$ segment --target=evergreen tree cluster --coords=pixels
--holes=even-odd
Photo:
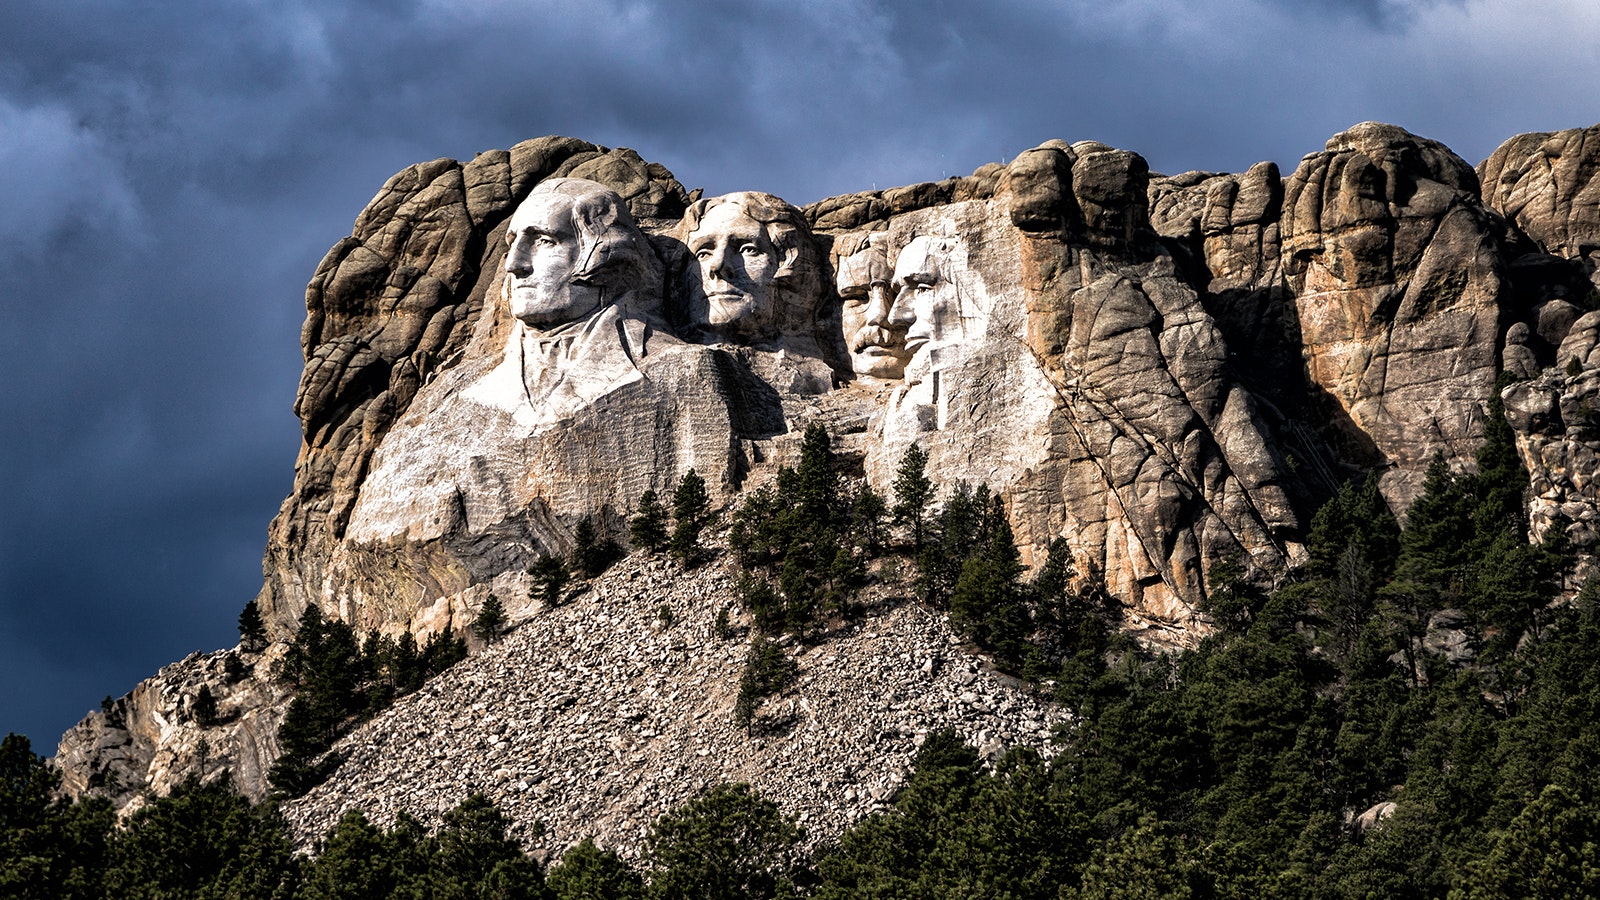
[[[1081,686],[1104,666],[1103,659],[1114,643],[1119,609],[1096,579],[1078,579],[1065,540],[1052,541],[1047,558],[1031,584],[1023,580],[1024,568],[1001,499],[982,484],[974,489],[959,484],[938,512],[929,516],[922,527],[923,545],[917,554],[918,590],[926,603],[949,610],[953,627],[992,654],[997,665],[1037,680],[1056,680],[1058,684]],[[1062,687],[1063,697],[1069,697],[1072,687]]]
[[[339,737],[389,706],[398,697],[416,691],[427,679],[466,657],[465,643],[448,630],[419,646],[409,631],[396,640],[371,631],[364,641],[358,641],[349,625],[341,620],[325,618],[314,604],[303,613],[295,636],[274,675],[296,691],[277,736],[282,754],[268,774],[273,787],[295,797],[324,780],[341,761],[328,751]]]
[[[803,834],[794,821],[742,783],[714,786],[657,821],[647,840],[647,852],[640,868],[586,840],[569,849],[548,871],[522,850],[501,811],[480,793],[470,796],[443,816],[441,826],[430,834],[417,819],[401,812],[389,829],[377,827],[359,810],[348,811],[305,856],[295,854],[288,826],[272,801],[252,805],[225,780],[203,783],[192,778],[118,823],[110,803],[101,797],[72,801],[52,798],[60,777],[32,751],[27,739],[13,734],[0,743],[0,896],[22,900],[98,900],[105,897],[162,900],[169,898],[299,900],[682,900],[795,897],[812,872],[798,845]]]
[[[573,549],[567,557],[545,553],[527,570],[534,582],[529,591],[529,598],[541,601],[547,608],[560,604],[565,587],[575,574],[584,578],[595,578],[623,556],[623,551],[616,541],[602,534],[590,518],[584,518],[575,529]],[[648,492],[647,500],[654,502],[654,492]]]
[[[703,560],[706,550],[701,541],[703,531],[711,522],[711,499],[703,478],[692,467],[681,478],[672,495],[670,511],[654,490],[648,490],[641,496],[639,508],[629,522],[630,539],[635,548],[653,553],[666,550],[686,568],[694,566]]]
[[[866,485],[852,492],[845,488],[826,428],[814,423],[805,431],[798,466],[781,468],[773,484],[753,490],[733,515],[729,539],[744,574],[740,584],[741,600],[761,631],[771,634],[786,632],[803,634],[825,614],[847,613],[853,593],[865,579],[865,562],[884,550],[886,503]]]

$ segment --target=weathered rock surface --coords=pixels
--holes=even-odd
[[[731,606],[736,626],[740,616],[727,565],[686,573],[663,558],[635,555],[594,581],[586,592],[557,607],[524,610],[514,631],[347,736],[335,748],[349,755],[332,779],[284,809],[305,844],[320,836],[346,809],[359,808],[383,824],[402,810],[431,824],[473,790],[485,793],[506,812],[529,847],[553,855],[586,836],[632,856],[652,822],[710,784],[744,780],[799,819],[811,841],[832,837],[892,796],[926,733],[953,727],[990,758],[1015,745],[1049,750],[1049,734],[1068,714],[986,669],[939,616],[907,600],[872,591],[882,608],[812,644],[789,642],[784,649],[800,666],[796,684],[758,707],[751,730],[736,723],[733,710],[750,637],[743,628],[719,639],[714,628],[717,611]],[[538,821],[548,830],[533,838]]]
[[[1055,527],[1073,543],[1086,570],[1099,573],[1139,618],[1192,630],[1194,605],[1205,592],[1205,572],[1213,561],[1237,555],[1268,576],[1281,572],[1298,557],[1299,518],[1283,486],[1286,466],[1264,428],[1255,400],[1229,366],[1229,351],[1219,326],[1152,229],[1148,213],[1148,173],[1142,158],[1102,145],[1083,141],[1070,147],[1045,145],[1017,160],[1024,188],[1012,196],[1011,218],[1020,232],[1025,321],[1017,328],[1059,398],[1050,423],[1053,466],[1039,468],[1048,481],[1018,506],[1037,513],[1059,496],[1065,525]],[[1042,189],[1041,167],[1064,180],[1056,190]]]
[[[1600,125],[1584,129],[1518,135],[1502,144],[1477,170],[1485,203],[1509,219],[1539,252],[1576,263],[1593,285],[1600,285]]]
[[[1563,353],[1586,363],[1570,371],[1563,367],[1548,368],[1535,378],[1508,386],[1502,393],[1508,422],[1516,433],[1518,449],[1530,473],[1529,519],[1534,536],[1542,538],[1551,527],[1564,529],[1580,555],[1580,564],[1572,576],[1572,583],[1579,586],[1595,571],[1594,556],[1600,537],[1600,382],[1600,355],[1594,354],[1600,322],[1600,312],[1583,316],[1562,346]]]
[[[147,789],[163,795],[191,776],[207,780],[230,773],[239,787],[255,800],[266,795],[266,772],[278,755],[277,732],[291,696],[269,676],[275,654],[244,653],[237,649],[205,654],[196,653],[167,666],[126,695],[90,715],[63,736],[54,762],[63,774],[63,790],[73,795],[98,791],[127,811],[138,808]],[[198,704],[202,689],[209,692],[215,707],[214,720],[207,721]]]
[[[660,164],[646,163],[630,149],[611,150],[571,138],[547,137],[520,143],[509,151],[488,151],[467,163],[441,159],[412,166],[392,177],[357,218],[352,235],[337,242],[320,264],[306,291],[307,318],[301,334],[306,365],[294,406],[305,433],[292,493],[271,525],[264,568],[266,580],[258,601],[271,634],[286,636],[318,588],[367,477],[373,453],[425,383],[463,358],[507,248],[500,236],[513,209],[542,178],[567,176],[594,179],[618,192],[641,220],[679,215],[689,200],[682,187]]]
[[[615,536],[643,490],[666,491],[692,465],[723,508],[794,460],[806,425],[824,423],[849,468],[887,496],[901,455],[913,442],[927,448],[940,489],[983,482],[1001,496],[1029,563],[1056,537],[1068,541],[1082,577],[1103,579],[1124,605],[1129,625],[1160,645],[1185,645],[1204,632],[1208,570],[1234,556],[1264,582],[1294,565],[1313,509],[1344,480],[1374,470],[1397,513],[1414,497],[1432,455],[1469,467],[1499,370],[1530,379],[1503,394],[1534,482],[1534,532],[1562,523],[1582,550],[1593,548],[1600,328],[1593,282],[1600,229],[1600,128],[1516,137],[1475,171],[1445,147],[1392,126],[1365,122],[1335,136],[1285,180],[1272,162],[1239,173],[1152,175],[1139,155],[1093,142],[1052,141],[968,177],[824,199],[799,211],[766,194],[700,200],[637,153],[547,137],[461,163],[438,159],[395,175],[319,267],[307,291],[306,369],[295,405],[305,427],[294,490],[271,527],[259,603],[274,639],[284,640],[307,605],[389,633],[465,627],[487,596],[526,597],[526,567],[543,552],[565,553],[586,516]],[[555,176],[591,179],[617,192],[648,239],[663,305],[648,318],[653,337],[628,333],[639,377],[566,409],[556,423],[482,402],[484,382],[508,368],[513,322],[503,301],[506,221],[540,182]],[[131,694],[121,725],[93,716],[64,740],[59,756],[75,791],[114,770],[127,788],[169,785],[199,744],[170,699],[204,667],[191,659]],[[627,775],[629,754],[667,753],[646,741],[562,770],[555,757],[539,757],[547,792],[474,782],[525,809],[557,809],[556,788],[603,764],[624,812],[596,827],[623,838],[658,792]],[[213,756],[230,759],[252,791],[274,751],[267,734],[283,698],[262,693],[235,700],[260,712],[260,724],[205,733]],[[544,667],[567,659],[575,633],[566,607],[535,616],[503,647],[461,669],[487,686],[490,661],[521,646]],[[758,329],[733,321],[714,336],[693,316],[712,299],[714,280],[782,306]],[[680,650],[651,644],[662,670],[697,679],[737,658],[709,646]],[[908,361],[894,378],[849,371],[865,345]],[[566,711],[516,707],[546,730],[534,745],[575,724]],[[712,777],[714,734],[706,755],[673,765],[697,779]],[[452,790],[404,801],[417,812],[460,799]],[[854,311],[845,335],[840,292],[879,304]],[[453,737],[439,745],[463,760],[502,749],[474,750]],[[682,623],[715,614],[690,603],[677,585]],[[479,740],[473,717],[431,719]],[[822,817],[820,794],[792,793],[800,808]],[[870,282],[836,286],[830,261]],[[688,247],[716,219],[716,244]],[[422,752],[392,736],[382,753]],[[865,247],[882,257],[841,265]]]
[[[1382,486],[1389,503],[1402,510],[1420,489],[1423,468],[1435,452],[1466,460],[1481,438],[1484,404],[1497,375],[1502,296],[1507,290],[1500,222],[1480,201],[1475,171],[1442,145],[1378,123],[1363,123],[1330,139],[1324,152],[1307,155],[1285,186],[1281,227],[1284,266],[1296,304],[1303,352],[1311,381],[1337,404],[1333,411],[1347,419],[1343,437],[1348,445],[1370,445],[1373,465],[1384,468]]]

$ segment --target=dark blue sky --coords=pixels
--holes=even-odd
[[[1266,158],[1289,170],[1334,133],[1364,119],[1387,120],[1445,142],[1474,164],[1513,134],[1600,122],[1600,12],[1590,0],[1186,0],[1089,0],[887,3],[868,0],[639,2],[175,0],[158,4],[9,0],[0,19],[0,358],[6,385],[0,405],[0,730],[27,733],[42,753],[87,710],[189,652],[232,645],[237,612],[258,588],[266,525],[290,487],[299,431],[290,410],[298,377],[303,288],[316,263],[390,174],[413,161],[472,153],[553,132],[636,149],[709,194],[761,188],[801,204],[834,194],[963,174],[1051,138],[1094,139],[1143,153],[1156,171],[1239,170]]]

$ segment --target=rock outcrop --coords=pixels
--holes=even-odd
[[[1331,138],[1324,152],[1307,156],[1286,184],[1281,229],[1284,268],[1296,303],[1301,341],[1310,380],[1335,402],[1350,444],[1371,444],[1373,465],[1384,467],[1382,487],[1392,506],[1403,510],[1420,490],[1422,470],[1436,451],[1452,459],[1467,459],[1481,438],[1483,405],[1496,380],[1505,279],[1500,222],[1482,205],[1474,170],[1443,146],[1392,127],[1366,122]]]
[[[337,242],[319,265],[307,289],[302,344],[306,364],[294,406],[304,434],[292,492],[270,528],[260,603],[269,631],[276,637],[288,636],[311,597],[329,596],[322,586],[329,557],[335,553],[367,477],[374,452],[424,384],[462,360],[507,247],[501,237],[511,212],[543,178],[585,177],[613,188],[641,220],[678,217],[690,199],[664,166],[644,162],[633,150],[605,148],[572,138],[545,137],[479,155],[467,164],[444,158],[410,167],[393,176],[359,215],[351,235]]]
[[[266,795],[266,773],[279,754],[277,734],[291,695],[269,676],[277,653],[259,654],[234,649],[207,654],[196,653],[167,666],[126,695],[106,704],[63,736],[54,762],[63,775],[62,789],[69,794],[100,793],[112,798],[125,811],[136,810],[149,790],[163,795],[190,777],[206,780],[229,776],[255,800]]]
[[[1311,512],[1345,480],[1373,471],[1397,513],[1414,497],[1433,455],[1470,467],[1499,372],[1529,379],[1503,395],[1534,481],[1533,528],[1566,527],[1583,550],[1594,546],[1597,381],[1600,128],[1512,138],[1476,171],[1442,145],[1389,125],[1363,123],[1333,137],[1286,178],[1268,161],[1240,173],[1152,174],[1138,154],[1093,142],[1051,141],[967,177],[825,199],[802,209],[757,191],[704,199],[634,153],[551,136],[476,157],[415,165],[392,178],[318,268],[306,293],[305,370],[295,408],[305,428],[294,489],[271,526],[258,605],[273,639],[284,641],[307,606],[389,634],[465,628],[492,590],[528,623],[509,645],[556,666],[577,639],[566,608],[541,613],[528,597],[526,568],[543,554],[567,552],[582,521],[616,538],[643,491],[666,492],[692,467],[724,511],[795,458],[806,425],[823,423],[849,472],[888,496],[903,452],[921,445],[941,491],[984,482],[1002,499],[1028,564],[1063,538],[1082,578],[1102,581],[1123,604],[1128,625],[1161,646],[1186,646],[1205,632],[1209,570],[1229,558],[1266,583],[1296,565]],[[191,659],[70,733],[59,751],[74,791],[113,771],[128,789],[169,783],[200,734],[169,714],[170,696],[213,664]],[[209,748],[258,793],[279,698],[262,686],[236,701],[259,711],[260,726],[205,730]],[[729,649],[683,651],[656,640],[659,665],[707,685],[707,717],[730,686]],[[484,775],[501,798],[546,810],[532,780]],[[403,742],[376,739],[382,719],[350,738],[375,766]],[[567,727],[569,711],[517,707],[547,730]],[[678,583],[670,601],[683,621],[704,617]],[[656,793],[618,780],[613,788],[641,810]],[[491,654],[461,670],[483,682],[503,660]],[[640,822],[634,811],[598,826],[622,836]],[[710,778],[709,754],[675,766]],[[406,715],[448,716],[420,696]],[[615,761],[648,750],[621,737]],[[551,757],[541,784],[568,777]],[[476,741],[475,719],[447,712]],[[820,816],[820,794],[795,801]]]
[[[944,485],[985,483],[1006,498],[1030,559],[1060,536],[1072,543],[1080,572],[1105,580],[1136,617],[1181,639],[1193,630],[1210,562],[1237,554],[1268,579],[1294,562],[1306,492],[1295,487],[1255,397],[1234,373],[1223,329],[1149,224],[1146,165],[1136,154],[1093,143],[1043,145],[1002,170],[986,166],[971,177],[821,202],[799,216],[770,195],[744,194],[693,203],[681,224],[668,228],[656,182],[681,188],[628,153],[546,138],[499,167],[488,153],[461,171],[439,162],[397,175],[322,267],[308,292],[307,371],[298,406],[308,431],[295,491],[274,524],[260,606],[281,636],[312,602],[364,629],[427,631],[471,621],[478,584],[570,546],[573,527],[588,517],[615,534],[643,490],[665,491],[690,466],[707,477],[720,503],[773,474],[806,421],[827,421],[848,440],[873,486],[887,494],[899,458],[913,442],[930,450],[932,475]],[[472,400],[517,351],[504,349],[513,320],[500,301],[508,278],[493,233],[538,171],[612,178],[653,243],[663,276],[656,343],[686,340],[654,355],[640,343],[640,378],[627,389],[562,412],[556,427],[529,430]],[[830,390],[850,377],[825,248],[832,242],[859,244],[872,232],[905,269],[913,253],[929,300],[898,339],[920,348],[901,377]],[[747,297],[721,313],[719,264],[701,220],[716,230],[747,221],[771,247],[769,315]],[[431,325],[407,320],[410,307],[428,310]],[[362,311],[334,321],[330,309]]]

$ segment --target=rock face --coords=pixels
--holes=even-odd
[[[968,178],[822,202],[801,213],[771,195],[741,194],[695,202],[668,228],[657,180],[683,201],[681,188],[629,153],[546,138],[498,163],[490,154],[459,170],[441,162],[401,173],[380,195],[318,273],[308,294],[308,369],[297,406],[308,429],[295,492],[274,524],[260,606],[281,636],[313,602],[365,629],[427,631],[471,621],[482,582],[570,546],[573,528],[587,517],[615,535],[644,490],[666,491],[691,466],[708,478],[718,501],[731,502],[748,480],[769,478],[806,421],[825,421],[852,445],[871,484],[887,494],[900,456],[915,442],[931,452],[931,474],[944,485],[985,483],[1006,498],[1030,559],[1059,536],[1072,543],[1080,572],[1104,580],[1139,619],[1180,637],[1194,628],[1210,562],[1237,554],[1268,579],[1296,560],[1302,509],[1259,401],[1232,370],[1224,331],[1149,223],[1147,167],[1138,155],[1097,144],[1050,144]],[[523,171],[608,178],[651,237],[661,283],[628,287],[661,298],[618,318],[641,332],[626,348],[627,386],[563,405],[530,394],[530,340],[551,341],[544,322],[519,344],[507,287],[520,277],[492,234],[536,181]],[[831,245],[875,248],[879,286],[900,324],[878,335],[908,362],[895,378],[860,372],[843,321]],[[326,310],[353,308],[367,314],[336,321]],[[409,308],[428,310],[429,323],[408,321]]]
[[[264,569],[267,579],[259,600],[270,632],[277,638],[291,633],[308,601],[330,597],[339,588],[326,584],[326,567],[344,533],[368,475],[373,454],[424,384],[464,359],[471,337],[486,311],[495,319],[500,310],[484,299],[505,255],[504,226],[513,210],[541,179],[556,177],[596,178],[620,194],[637,218],[678,217],[690,198],[662,166],[645,163],[634,151],[608,149],[570,138],[550,137],[520,143],[509,151],[489,151],[464,164],[446,158],[415,165],[393,176],[357,218],[352,234],[336,243],[316,269],[306,293],[307,318],[301,336],[306,365],[294,406],[305,434],[292,493],[271,526]]]
[[[1431,456],[1470,466],[1499,371],[1531,379],[1504,395],[1535,484],[1534,530],[1563,526],[1587,549],[1600,508],[1591,479],[1600,335],[1594,284],[1600,230],[1598,129],[1514,137],[1475,171],[1444,146],[1392,126],[1365,122],[1335,136],[1286,178],[1268,161],[1240,173],[1151,174],[1140,155],[1094,142],[1051,141],[965,177],[826,199],[802,209],[757,191],[704,199],[632,151],[550,136],[476,157],[415,165],[392,178],[318,268],[306,293],[305,369],[295,407],[305,429],[294,489],[271,526],[259,603],[272,639],[285,640],[308,605],[387,634],[466,627],[492,589],[518,618],[534,617],[525,570],[544,553],[566,553],[585,519],[615,538],[645,490],[664,494],[692,467],[724,511],[795,458],[806,425],[824,424],[851,472],[888,497],[903,452],[921,445],[941,491],[982,482],[1001,497],[1029,565],[1058,537],[1069,545],[1080,577],[1101,580],[1123,604],[1128,625],[1162,646],[1190,644],[1209,627],[1203,613],[1211,567],[1233,557],[1265,583],[1297,564],[1312,511],[1345,480],[1373,470],[1397,513],[1415,496]],[[168,727],[172,686],[211,664],[190,660],[68,734],[60,754],[75,791],[114,769],[129,790],[168,779],[156,759],[192,755],[198,731]],[[204,733],[252,792],[274,750],[263,727]],[[657,640],[658,665],[708,685],[707,716],[731,683],[726,648],[685,656]],[[529,655],[557,665],[578,638],[556,609],[518,632]],[[265,694],[239,699],[267,722],[283,701]],[[567,727],[567,711],[517,708],[552,729]],[[547,810],[530,780],[515,802]],[[528,779],[488,774],[500,796]],[[602,827],[627,834],[639,815],[621,815]],[[643,751],[626,737],[614,760]]]
[[[1506,335],[1506,368],[1529,380],[1509,386],[1501,393],[1531,480],[1530,520],[1534,534],[1541,537],[1551,528],[1564,528],[1581,554],[1573,584],[1580,584],[1595,571],[1594,555],[1600,527],[1600,486],[1594,482],[1600,467],[1600,324],[1600,172],[1600,125],[1586,129],[1520,135],[1507,141],[1479,166],[1485,200],[1511,222],[1520,253],[1510,267],[1521,303],[1532,311]]]
[[[141,806],[144,788],[163,794],[192,776],[207,780],[229,773],[254,799],[265,795],[267,771],[279,753],[276,737],[290,696],[269,675],[275,654],[263,655],[235,650],[196,654],[165,667],[124,696],[85,718],[63,737],[55,761],[63,776],[62,789],[73,796],[95,791],[111,796],[126,812]],[[202,692],[209,695],[213,710],[206,710]]]

